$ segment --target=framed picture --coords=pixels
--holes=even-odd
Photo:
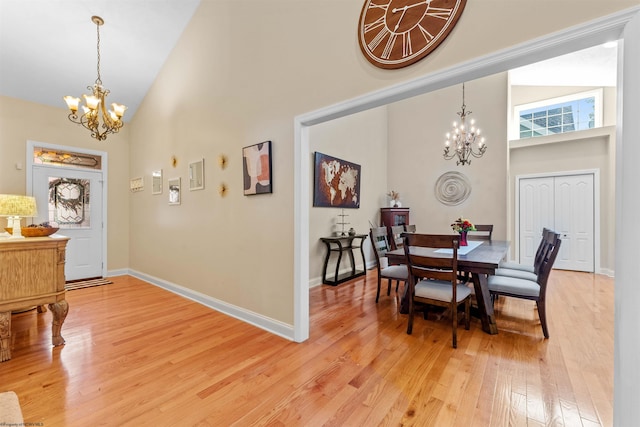
[[[142,191],[144,188],[144,181],[143,177],[138,177],[136,178],[130,179],[130,190],[131,192],[135,192]]]
[[[152,194],[156,195],[158,194],[162,194],[163,184],[162,169],[151,172],[153,173],[152,174]]]
[[[313,207],[322,207],[359,208],[360,202],[360,194],[361,166],[360,165],[317,152],[315,152],[314,181],[314,194]]]
[[[250,195],[272,193],[272,178],[271,141],[267,141],[243,148],[243,181],[244,195]]]
[[[191,191],[204,189],[204,158],[189,164],[189,190]]]
[[[181,202],[181,194],[180,196],[181,188],[181,179],[180,177],[168,180],[169,200],[169,205],[179,205]]]

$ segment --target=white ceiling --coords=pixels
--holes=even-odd
[[[101,16],[106,23],[100,28],[101,74],[103,85],[112,92],[107,101],[125,104],[129,108],[124,120],[131,119],[199,4],[201,0],[0,0],[0,95],[7,96],[58,107],[65,107],[62,97],[66,95],[81,96],[97,78],[96,26],[91,20],[92,15]],[[584,51],[513,70],[510,76],[513,85],[551,85],[616,86],[616,49],[596,47]]]
[[[129,107],[124,120],[131,119],[199,4],[201,0],[0,0],[0,94],[56,107],[66,107],[62,97],[67,94],[79,97],[95,82],[97,75],[96,25],[91,21],[91,16],[98,15],[106,22],[100,29],[101,76],[104,87],[111,91],[108,101],[124,104]]]
[[[554,86],[616,86],[617,74],[617,42],[610,45],[601,45],[515,69],[510,71],[510,84],[515,85]]]

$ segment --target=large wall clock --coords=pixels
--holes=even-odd
[[[377,67],[388,69],[400,68],[413,64],[431,53],[449,34],[459,19],[464,9],[467,0],[365,0],[358,27],[359,46],[367,60]]]

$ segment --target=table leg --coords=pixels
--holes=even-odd
[[[331,254],[331,250],[330,243],[325,241],[324,242],[327,248],[327,252],[324,263],[322,277],[323,283],[326,283],[326,273],[329,260]]]
[[[350,243],[349,245],[350,249],[349,248],[348,255],[350,259],[351,267],[351,274],[353,275],[357,274],[356,273],[355,261],[353,251],[353,247]]]
[[[338,281],[340,264],[342,256],[343,251],[342,244],[339,242],[341,241],[337,241],[335,242],[338,247],[338,258],[336,264],[335,274],[334,279],[334,283],[337,283]]]
[[[498,330],[493,309],[493,305],[491,301],[489,289],[488,288],[487,275],[485,274],[472,273],[472,278],[477,302],[482,324],[482,330],[489,334],[498,334]]]
[[[0,312],[0,362],[6,361],[11,359],[11,311],[6,312]]]
[[[65,344],[65,340],[61,335],[61,328],[67,315],[68,311],[68,304],[65,299],[49,305],[49,309],[51,310],[53,316],[52,325],[52,345],[57,346]]]

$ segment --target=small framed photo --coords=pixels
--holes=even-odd
[[[204,189],[204,158],[189,164],[189,190],[191,191]]]
[[[169,205],[179,205],[181,202],[181,194],[180,196],[181,188],[181,179],[180,177],[168,180]]]
[[[163,184],[162,169],[151,172],[153,173],[152,174],[152,194],[156,195],[158,194],[162,194]]]
[[[243,181],[244,195],[251,195],[272,193],[272,164],[271,141],[267,141],[243,148]]]
[[[144,188],[144,180],[141,176],[136,178],[130,179],[130,190],[131,192],[135,192],[142,191]]]

